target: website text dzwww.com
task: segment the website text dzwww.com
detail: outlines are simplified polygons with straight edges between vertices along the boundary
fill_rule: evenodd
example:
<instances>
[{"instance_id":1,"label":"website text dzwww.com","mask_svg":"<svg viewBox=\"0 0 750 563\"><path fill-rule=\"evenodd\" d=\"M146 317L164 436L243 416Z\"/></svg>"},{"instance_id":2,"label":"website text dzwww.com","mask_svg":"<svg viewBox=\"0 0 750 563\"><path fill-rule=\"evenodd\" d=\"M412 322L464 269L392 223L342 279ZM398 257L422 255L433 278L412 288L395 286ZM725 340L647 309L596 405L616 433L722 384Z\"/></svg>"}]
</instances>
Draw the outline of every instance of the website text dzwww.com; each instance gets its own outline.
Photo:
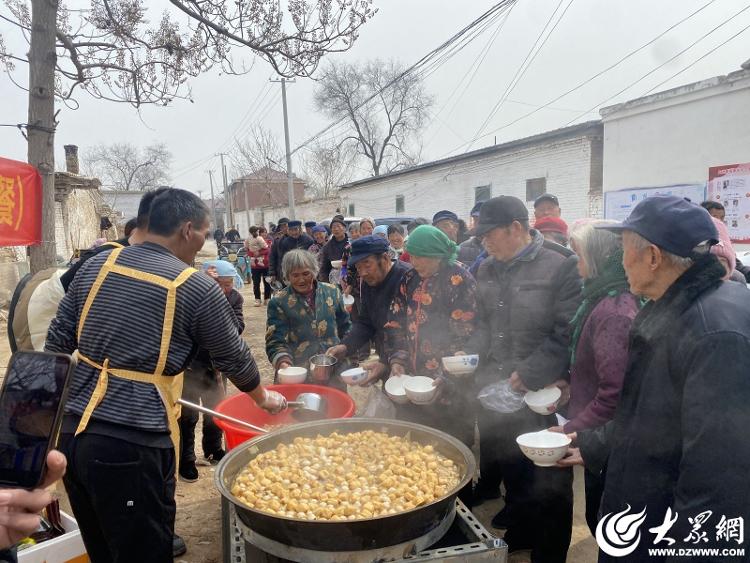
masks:
<instances>
[{"instance_id":1,"label":"website text dzwww.com","mask_svg":"<svg viewBox=\"0 0 750 563\"><path fill-rule=\"evenodd\" d=\"M745 548L652 548L648 550L649 556L663 556L694 557L698 556L717 557L736 557L745 555Z\"/></svg>"}]
</instances>

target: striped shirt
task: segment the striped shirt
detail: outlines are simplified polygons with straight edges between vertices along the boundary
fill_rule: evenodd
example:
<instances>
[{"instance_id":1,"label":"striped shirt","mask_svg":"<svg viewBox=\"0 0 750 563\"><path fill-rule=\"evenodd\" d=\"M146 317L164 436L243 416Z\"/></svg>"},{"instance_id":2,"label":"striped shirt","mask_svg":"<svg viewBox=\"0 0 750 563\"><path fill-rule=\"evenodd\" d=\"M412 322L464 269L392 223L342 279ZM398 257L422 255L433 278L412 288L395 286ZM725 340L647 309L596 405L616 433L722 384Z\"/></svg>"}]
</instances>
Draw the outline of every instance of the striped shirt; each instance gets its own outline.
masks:
<instances>
[{"instance_id":1,"label":"striped shirt","mask_svg":"<svg viewBox=\"0 0 750 563\"><path fill-rule=\"evenodd\" d=\"M152 373L158 361L166 300L166 290L154 284L111 273L107 277L91 307L79 342L77 336L78 321L88 294L110 252L101 252L87 261L77 274L69 290L61 302L56 317L50 325L45 348L53 352L71 353L77 349L85 356L100 364L108 358L110 367ZM259 371L246 343L239 335L237 319L227 299L215 281L204 273L195 273L177 289L173 330L164 375L176 375L187 367L199 346L208 352L216 369L226 374L241 391L252 391L260 382ZM92 415L92 420L121 425L150 432L168 432L166 413L158 391L153 385L110 376L105 397ZM152 242L124 248L118 259L117 264L174 280L187 265L165 248ZM69 398L65 410L66 414L83 415L98 379L98 372L86 363L79 362L72 378Z\"/></svg>"}]
</instances>

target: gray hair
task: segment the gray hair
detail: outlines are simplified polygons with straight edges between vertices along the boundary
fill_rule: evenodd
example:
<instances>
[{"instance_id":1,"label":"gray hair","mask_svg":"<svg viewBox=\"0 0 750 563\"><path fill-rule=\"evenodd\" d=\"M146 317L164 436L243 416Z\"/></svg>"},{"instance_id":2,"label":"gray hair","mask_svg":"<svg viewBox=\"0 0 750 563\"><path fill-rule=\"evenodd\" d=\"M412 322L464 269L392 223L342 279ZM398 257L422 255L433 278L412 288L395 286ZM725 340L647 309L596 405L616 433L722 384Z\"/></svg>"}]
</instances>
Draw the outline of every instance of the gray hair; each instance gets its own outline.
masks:
<instances>
[{"instance_id":1,"label":"gray hair","mask_svg":"<svg viewBox=\"0 0 750 563\"><path fill-rule=\"evenodd\" d=\"M282 275L287 284L293 271L302 269L310 270L313 276L317 278L319 271L319 264L316 256L306 250L299 249L295 249L286 253L282 261Z\"/></svg>"},{"instance_id":2,"label":"gray hair","mask_svg":"<svg viewBox=\"0 0 750 563\"><path fill-rule=\"evenodd\" d=\"M681 257L667 251L659 247L663 258L667 265L684 272L692 266L695 261L694 257ZM636 250L641 251L652 245L657 246L646 239L637 233L633 232L633 236L634 246ZM707 241L700 244L693 249L694 254L699 255L708 254L710 251L710 246Z\"/></svg>"},{"instance_id":3,"label":"gray hair","mask_svg":"<svg viewBox=\"0 0 750 563\"><path fill-rule=\"evenodd\" d=\"M366 222L370 223L374 229L376 225L375 220L371 217L363 217L360 221L360 230L361 228L361 223Z\"/></svg>"},{"instance_id":4,"label":"gray hair","mask_svg":"<svg viewBox=\"0 0 750 563\"><path fill-rule=\"evenodd\" d=\"M348 233L350 234L354 232L359 232L360 230L360 222L353 222L349 225L348 229Z\"/></svg>"},{"instance_id":5,"label":"gray hair","mask_svg":"<svg viewBox=\"0 0 750 563\"><path fill-rule=\"evenodd\" d=\"M604 267L606 261L613 253L622 248L622 241L620 236L612 232L596 228L601 225L615 225L619 222L604 220L584 220L576 223L571 230L570 237L571 247L575 247L576 254L583 260L585 279L591 279L597 277Z\"/></svg>"}]
</instances>

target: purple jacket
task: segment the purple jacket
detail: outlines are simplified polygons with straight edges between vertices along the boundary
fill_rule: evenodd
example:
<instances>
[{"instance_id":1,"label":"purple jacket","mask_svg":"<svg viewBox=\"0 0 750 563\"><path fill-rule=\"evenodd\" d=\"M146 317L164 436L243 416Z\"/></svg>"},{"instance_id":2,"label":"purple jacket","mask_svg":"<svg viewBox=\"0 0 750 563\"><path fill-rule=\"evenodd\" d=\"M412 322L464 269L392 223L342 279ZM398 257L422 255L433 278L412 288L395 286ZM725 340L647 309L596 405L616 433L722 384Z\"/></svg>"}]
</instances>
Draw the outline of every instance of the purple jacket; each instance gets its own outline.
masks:
<instances>
[{"instance_id":1,"label":"purple jacket","mask_svg":"<svg viewBox=\"0 0 750 563\"><path fill-rule=\"evenodd\" d=\"M636 297L627 292L614 297L605 297L596 306L585 321L578 343L575 358L575 364L571 366L571 395L568 411L569 421L564 427L564 431L568 433L600 426L613 418L618 401L627 364L629 334L633 320L638 310L638 303Z\"/></svg>"}]
</instances>

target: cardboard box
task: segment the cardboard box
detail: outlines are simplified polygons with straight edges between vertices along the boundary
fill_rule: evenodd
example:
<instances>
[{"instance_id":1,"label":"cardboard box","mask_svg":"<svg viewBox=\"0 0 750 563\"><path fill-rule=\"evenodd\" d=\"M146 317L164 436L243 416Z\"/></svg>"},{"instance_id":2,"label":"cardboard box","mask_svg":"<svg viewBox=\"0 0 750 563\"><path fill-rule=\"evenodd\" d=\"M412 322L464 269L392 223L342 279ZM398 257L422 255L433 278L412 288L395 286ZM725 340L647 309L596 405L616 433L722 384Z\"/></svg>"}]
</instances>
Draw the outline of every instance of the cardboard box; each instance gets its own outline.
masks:
<instances>
[{"instance_id":1,"label":"cardboard box","mask_svg":"<svg viewBox=\"0 0 750 563\"><path fill-rule=\"evenodd\" d=\"M19 563L89 563L90 561L87 555L77 523L73 517L61 511L62 525L67 532L63 535L19 552L18 555Z\"/></svg>"}]
</instances>

